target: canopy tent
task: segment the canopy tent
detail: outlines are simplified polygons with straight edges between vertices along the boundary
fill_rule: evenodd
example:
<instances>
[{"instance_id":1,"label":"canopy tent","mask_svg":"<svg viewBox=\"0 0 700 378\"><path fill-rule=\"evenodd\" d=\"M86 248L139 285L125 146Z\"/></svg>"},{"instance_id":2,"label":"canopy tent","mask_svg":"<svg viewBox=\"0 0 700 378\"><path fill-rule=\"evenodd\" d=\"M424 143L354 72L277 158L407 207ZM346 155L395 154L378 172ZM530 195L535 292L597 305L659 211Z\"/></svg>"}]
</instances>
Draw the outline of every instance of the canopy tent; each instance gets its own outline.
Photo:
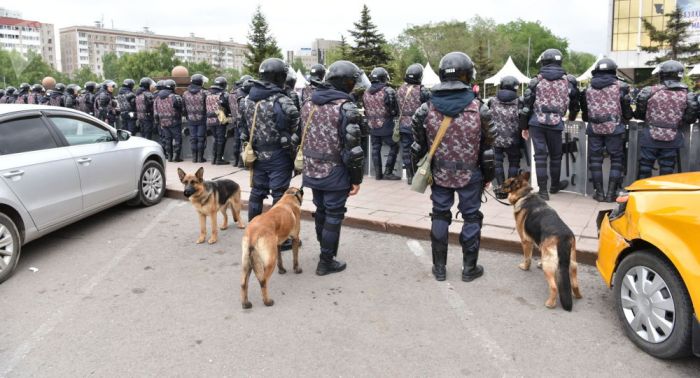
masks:
<instances>
[{"instance_id":1,"label":"canopy tent","mask_svg":"<svg viewBox=\"0 0 700 378\"><path fill-rule=\"evenodd\" d=\"M595 68L599 61L605 57L603 55L599 55L595 62L581 75L577 78L577 82L582 82L590 80L592 77L592 72Z\"/></svg>"},{"instance_id":2,"label":"canopy tent","mask_svg":"<svg viewBox=\"0 0 700 378\"><path fill-rule=\"evenodd\" d=\"M511 57L509 56L508 60L500 70L496 74L489 78L484 81L485 85L499 85L502 78L506 76L512 76L516 78L520 84L526 84L531 80L521 72L514 63Z\"/></svg>"},{"instance_id":3,"label":"canopy tent","mask_svg":"<svg viewBox=\"0 0 700 378\"><path fill-rule=\"evenodd\" d=\"M430 63L428 62L425 67L424 69L422 81L422 85L423 85L428 88L431 88L435 85L440 83L440 81L439 76L435 73L431 67Z\"/></svg>"},{"instance_id":4,"label":"canopy tent","mask_svg":"<svg viewBox=\"0 0 700 378\"><path fill-rule=\"evenodd\" d=\"M700 75L700 64L696 64L693 68L693 69L688 72L687 75L688 76L696 75Z\"/></svg>"},{"instance_id":5,"label":"canopy tent","mask_svg":"<svg viewBox=\"0 0 700 378\"><path fill-rule=\"evenodd\" d=\"M296 72L297 81L296 82L294 89L298 89L297 90L305 88L308 84L304 76L300 70L299 68Z\"/></svg>"}]
</instances>

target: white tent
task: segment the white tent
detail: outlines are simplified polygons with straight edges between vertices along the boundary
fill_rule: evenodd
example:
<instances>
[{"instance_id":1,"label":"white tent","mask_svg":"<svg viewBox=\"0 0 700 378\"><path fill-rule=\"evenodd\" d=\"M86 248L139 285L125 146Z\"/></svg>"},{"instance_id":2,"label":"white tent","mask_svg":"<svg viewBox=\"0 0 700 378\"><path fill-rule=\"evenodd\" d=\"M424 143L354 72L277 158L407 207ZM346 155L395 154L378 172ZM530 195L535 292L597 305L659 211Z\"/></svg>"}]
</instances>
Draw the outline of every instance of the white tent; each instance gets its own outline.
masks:
<instances>
[{"instance_id":1,"label":"white tent","mask_svg":"<svg viewBox=\"0 0 700 378\"><path fill-rule=\"evenodd\" d=\"M580 82L587 81L591 79L592 77L592 72L595 68L597 64L600 60L604 58L604 56L603 55L599 55L595 62L581 75L577 77L577 81Z\"/></svg>"},{"instance_id":2,"label":"white tent","mask_svg":"<svg viewBox=\"0 0 700 378\"><path fill-rule=\"evenodd\" d=\"M429 61L424 69L422 81L422 85L423 85L428 88L432 88L435 85L440 83L440 81L439 76L435 73L431 67Z\"/></svg>"},{"instance_id":3,"label":"white tent","mask_svg":"<svg viewBox=\"0 0 700 378\"><path fill-rule=\"evenodd\" d=\"M512 76L516 78L520 84L526 84L531 80L521 72L514 63L511 57L509 56L508 60L500 70L493 76L485 80L485 85L499 85L502 78L506 76Z\"/></svg>"},{"instance_id":4,"label":"white tent","mask_svg":"<svg viewBox=\"0 0 700 378\"><path fill-rule=\"evenodd\" d=\"M308 85L308 83L303 75L300 70L297 70L296 75L297 79L294 90L295 89L298 89L296 90L302 89Z\"/></svg>"},{"instance_id":5,"label":"white tent","mask_svg":"<svg viewBox=\"0 0 700 378\"><path fill-rule=\"evenodd\" d=\"M700 75L700 64L696 64L693 68L693 69L688 72L687 75L689 76L696 75Z\"/></svg>"}]
</instances>

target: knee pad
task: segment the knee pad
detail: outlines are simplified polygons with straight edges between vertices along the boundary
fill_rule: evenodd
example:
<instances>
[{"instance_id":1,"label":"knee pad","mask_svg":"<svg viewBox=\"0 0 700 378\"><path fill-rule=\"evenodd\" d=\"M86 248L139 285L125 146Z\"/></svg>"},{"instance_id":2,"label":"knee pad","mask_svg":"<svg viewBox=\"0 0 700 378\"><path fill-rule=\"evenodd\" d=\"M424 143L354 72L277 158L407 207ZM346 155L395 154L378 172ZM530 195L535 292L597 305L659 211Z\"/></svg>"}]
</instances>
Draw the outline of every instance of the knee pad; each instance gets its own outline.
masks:
<instances>
[{"instance_id":1,"label":"knee pad","mask_svg":"<svg viewBox=\"0 0 700 378\"><path fill-rule=\"evenodd\" d=\"M484 219L483 213L479 212L481 211L477 211L472 213L466 214L462 214L462 218L463 218L465 224L477 224L481 227L483 223L483 217Z\"/></svg>"},{"instance_id":2,"label":"knee pad","mask_svg":"<svg viewBox=\"0 0 700 378\"><path fill-rule=\"evenodd\" d=\"M429 214L431 218L432 221L438 220L446 222L447 222L449 226L452 222L452 213L449 211L441 211L433 209L433 212Z\"/></svg>"},{"instance_id":3,"label":"knee pad","mask_svg":"<svg viewBox=\"0 0 700 378\"><path fill-rule=\"evenodd\" d=\"M326 217L329 218L334 218L339 219L342 221L345 217L345 213L347 212L347 208L345 207L341 207L339 208L327 208L325 212Z\"/></svg>"}]
</instances>

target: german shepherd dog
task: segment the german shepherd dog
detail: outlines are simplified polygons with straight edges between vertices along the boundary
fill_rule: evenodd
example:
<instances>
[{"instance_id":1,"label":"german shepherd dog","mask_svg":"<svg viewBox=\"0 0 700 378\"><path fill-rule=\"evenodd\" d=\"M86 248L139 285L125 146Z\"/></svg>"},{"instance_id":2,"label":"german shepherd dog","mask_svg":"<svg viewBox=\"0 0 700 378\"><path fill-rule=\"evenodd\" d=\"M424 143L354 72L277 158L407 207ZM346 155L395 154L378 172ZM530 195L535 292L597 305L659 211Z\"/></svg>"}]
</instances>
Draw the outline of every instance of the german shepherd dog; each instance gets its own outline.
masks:
<instances>
[{"instance_id":1,"label":"german shepherd dog","mask_svg":"<svg viewBox=\"0 0 700 378\"><path fill-rule=\"evenodd\" d=\"M214 244L218 241L217 211L223 215L224 221L220 229L225 231L228 227L228 222L227 209L231 209L233 217L233 221L237 223L239 229L244 229L245 225L242 220L240 213L241 209L241 197L240 186L232 180L222 179L224 180L206 181L203 178L203 167L200 167L194 175L185 173L181 168L177 170L180 180L185 185L184 194L190 201L199 215L200 231L196 244L203 243L206 237L207 232L206 227L206 217L210 217L212 232L211 237L208 241L209 244Z\"/></svg>"},{"instance_id":2,"label":"german shepherd dog","mask_svg":"<svg viewBox=\"0 0 700 378\"><path fill-rule=\"evenodd\" d=\"M303 198L303 189L289 188L278 202L268 211L254 218L250 223L242 239L242 258L241 295L242 307L246 309L251 308L252 304L248 299L248 280L253 270L261 286L263 302L266 306L272 306L275 302L269 298L268 289L269 280L277 264L280 275L285 273L279 247L289 238L292 237L293 263L294 273L302 273L298 259L300 225L301 215L301 205Z\"/></svg>"},{"instance_id":3,"label":"german shepherd dog","mask_svg":"<svg viewBox=\"0 0 700 378\"><path fill-rule=\"evenodd\" d=\"M566 311L571 311L573 306L572 293L577 298L581 298L577 277L577 270L575 236L571 230L551 207L535 193L529 184L530 172L524 172L517 176L506 180L501 186L501 190L508 195L508 201L513 205L517 231L520 237L525 260L518 267L523 270L529 270L531 263L533 245L537 245L541 253L542 261L541 265L549 287L549 296L544 306L553 309L556 305L556 297L558 291L562 306Z\"/></svg>"}]
</instances>

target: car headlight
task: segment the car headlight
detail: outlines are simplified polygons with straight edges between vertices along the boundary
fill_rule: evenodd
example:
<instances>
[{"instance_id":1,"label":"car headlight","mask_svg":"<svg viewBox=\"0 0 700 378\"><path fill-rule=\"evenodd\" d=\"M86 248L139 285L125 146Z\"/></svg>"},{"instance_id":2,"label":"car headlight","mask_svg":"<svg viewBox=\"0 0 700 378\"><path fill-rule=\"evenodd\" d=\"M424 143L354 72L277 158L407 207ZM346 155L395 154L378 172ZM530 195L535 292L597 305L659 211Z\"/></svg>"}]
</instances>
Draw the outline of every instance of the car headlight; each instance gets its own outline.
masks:
<instances>
[{"instance_id":1,"label":"car headlight","mask_svg":"<svg viewBox=\"0 0 700 378\"><path fill-rule=\"evenodd\" d=\"M629 197L629 192L623 191L617 196L616 203L619 205L610 213L609 217L610 221L612 221L621 217L624 215Z\"/></svg>"}]
</instances>

